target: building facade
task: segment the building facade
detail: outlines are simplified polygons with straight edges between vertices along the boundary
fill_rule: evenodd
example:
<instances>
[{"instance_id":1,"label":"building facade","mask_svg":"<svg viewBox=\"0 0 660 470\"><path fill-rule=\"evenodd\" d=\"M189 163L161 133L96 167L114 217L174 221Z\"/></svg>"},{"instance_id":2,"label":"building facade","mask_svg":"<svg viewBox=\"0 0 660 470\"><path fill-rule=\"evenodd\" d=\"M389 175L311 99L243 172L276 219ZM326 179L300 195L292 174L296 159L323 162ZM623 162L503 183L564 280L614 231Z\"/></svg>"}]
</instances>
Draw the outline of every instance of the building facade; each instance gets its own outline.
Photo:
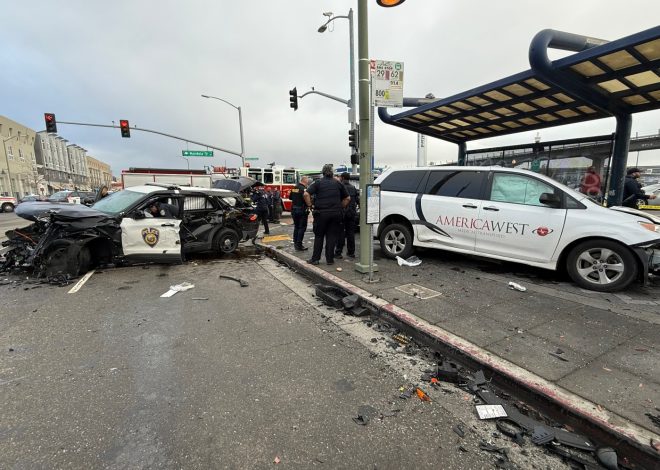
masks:
<instances>
[{"instance_id":1,"label":"building facade","mask_svg":"<svg viewBox=\"0 0 660 470\"><path fill-rule=\"evenodd\" d=\"M41 183L34 148L36 135L35 131L15 121L0 115L0 137L2 141L2 147L0 147L0 194L6 196L12 196L20 198L28 194L39 194L38 189Z\"/></svg>"},{"instance_id":2,"label":"building facade","mask_svg":"<svg viewBox=\"0 0 660 470\"><path fill-rule=\"evenodd\" d=\"M112 185L112 174L110 165L94 158L88 155L86 158L89 178L89 184L91 188L96 190L103 186L107 186L110 189Z\"/></svg>"},{"instance_id":3,"label":"building facade","mask_svg":"<svg viewBox=\"0 0 660 470\"><path fill-rule=\"evenodd\" d=\"M46 185L48 194L58 191L78 189L89 190L89 181L87 170L86 149L74 144L69 144L67 140L55 134L49 134L45 131L36 132L35 147L36 159L40 174L42 175Z\"/></svg>"}]
</instances>

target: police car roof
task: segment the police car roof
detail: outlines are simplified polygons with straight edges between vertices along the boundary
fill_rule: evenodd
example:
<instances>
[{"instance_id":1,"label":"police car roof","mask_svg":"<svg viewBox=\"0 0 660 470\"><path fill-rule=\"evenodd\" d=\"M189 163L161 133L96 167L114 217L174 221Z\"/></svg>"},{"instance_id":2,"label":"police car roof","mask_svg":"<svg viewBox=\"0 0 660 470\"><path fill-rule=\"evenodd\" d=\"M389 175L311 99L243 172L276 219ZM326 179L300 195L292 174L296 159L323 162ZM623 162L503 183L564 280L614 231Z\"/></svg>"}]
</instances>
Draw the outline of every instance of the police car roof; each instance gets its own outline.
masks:
<instances>
[{"instance_id":1,"label":"police car roof","mask_svg":"<svg viewBox=\"0 0 660 470\"><path fill-rule=\"evenodd\" d=\"M154 185L140 185L138 186L133 186L123 189L125 190L147 194L165 191L177 191L182 194L190 193L191 192L217 196L239 196L238 194L232 191L223 189L208 188L188 186L181 187L177 186L171 188L171 189L166 186Z\"/></svg>"}]
</instances>

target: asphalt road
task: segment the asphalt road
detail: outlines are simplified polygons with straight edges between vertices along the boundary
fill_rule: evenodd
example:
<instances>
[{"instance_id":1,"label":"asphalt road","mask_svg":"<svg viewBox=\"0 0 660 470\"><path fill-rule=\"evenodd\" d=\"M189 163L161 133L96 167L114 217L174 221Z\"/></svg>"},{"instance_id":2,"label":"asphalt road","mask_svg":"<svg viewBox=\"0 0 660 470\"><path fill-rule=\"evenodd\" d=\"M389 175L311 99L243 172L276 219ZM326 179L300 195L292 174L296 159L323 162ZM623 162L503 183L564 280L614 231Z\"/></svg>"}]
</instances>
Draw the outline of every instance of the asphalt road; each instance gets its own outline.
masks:
<instances>
[{"instance_id":1,"label":"asphalt road","mask_svg":"<svg viewBox=\"0 0 660 470\"><path fill-rule=\"evenodd\" d=\"M408 357L387 347L384 337L364 320L347 317L318 303L309 282L271 260L244 252L242 257L220 260L201 260L176 267L158 266L109 269L95 273L77 293L68 293L70 288L29 283L24 277L0 288L0 468L265 468L276 464L288 468L423 468L472 469L493 468L497 455L478 450L481 439L511 449L510 458L521 468L568 468L561 462L528 443L523 450L504 437L493 437L494 424L476 419L471 396L449 384L429 393L433 402L399 399L400 387L415 383L428 363L419 357ZM352 422L362 404L376 408L377 414L366 427ZM185 281L195 283L195 288L168 298L159 298L171 285ZM235 281L218 278L219 274L239 276L251 284L242 288ZM452 426L463 423L466 434L463 438L452 432Z\"/></svg>"},{"instance_id":2,"label":"asphalt road","mask_svg":"<svg viewBox=\"0 0 660 470\"><path fill-rule=\"evenodd\" d=\"M19 227L26 226L30 224L30 222L15 215L15 213L4 213L0 212L0 241L6 239L5 234L6 231Z\"/></svg>"}]
</instances>

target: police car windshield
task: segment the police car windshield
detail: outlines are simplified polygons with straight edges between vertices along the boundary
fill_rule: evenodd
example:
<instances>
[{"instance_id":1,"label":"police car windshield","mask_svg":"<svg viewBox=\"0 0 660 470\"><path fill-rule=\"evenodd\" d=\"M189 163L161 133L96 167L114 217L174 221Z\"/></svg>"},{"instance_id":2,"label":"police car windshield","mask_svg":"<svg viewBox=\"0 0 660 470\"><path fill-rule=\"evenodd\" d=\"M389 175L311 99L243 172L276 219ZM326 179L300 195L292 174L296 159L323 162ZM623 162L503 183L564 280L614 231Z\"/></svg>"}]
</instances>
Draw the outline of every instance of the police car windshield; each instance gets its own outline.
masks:
<instances>
[{"instance_id":1,"label":"police car windshield","mask_svg":"<svg viewBox=\"0 0 660 470\"><path fill-rule=\"evenodd\" d=\"M122 212L124 212L130 207L144 197L144 193L127 190L123 190L118 192L111 194L95 203L92 207L97 210L113 216L115 216Z\"/></svg>"}]
</instances>

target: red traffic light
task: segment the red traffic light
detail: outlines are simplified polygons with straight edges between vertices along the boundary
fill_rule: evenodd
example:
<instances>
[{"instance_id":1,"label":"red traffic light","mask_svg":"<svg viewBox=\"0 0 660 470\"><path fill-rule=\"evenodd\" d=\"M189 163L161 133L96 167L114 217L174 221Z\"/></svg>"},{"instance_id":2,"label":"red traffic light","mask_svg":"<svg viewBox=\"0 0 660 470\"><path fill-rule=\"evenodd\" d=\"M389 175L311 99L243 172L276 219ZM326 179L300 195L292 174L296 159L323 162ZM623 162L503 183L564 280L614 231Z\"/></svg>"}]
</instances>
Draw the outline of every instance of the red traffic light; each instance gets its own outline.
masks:
<instances>
[{"instance_id":1,"label":"red traffic light","mask_svg":"<svg viewBox=\"0 0 660 470\"><path fill-rule=\"evenodd\" d=\"M127 120L120 120L120 124L121 136L124 138L130 138L130 130L129 121Z\"/></svg>"},{"instance_id":2,"label":"red traffic light","mask_svg":"<svg viewBox=\"0 0 660 470\"><path fill-rule=\"evenodd\" d=\"M49 133L57 133L57 130L55 114L51 113L44 113L45 122L46 126L46 131Z\"/></svg>"}]
</instances>

